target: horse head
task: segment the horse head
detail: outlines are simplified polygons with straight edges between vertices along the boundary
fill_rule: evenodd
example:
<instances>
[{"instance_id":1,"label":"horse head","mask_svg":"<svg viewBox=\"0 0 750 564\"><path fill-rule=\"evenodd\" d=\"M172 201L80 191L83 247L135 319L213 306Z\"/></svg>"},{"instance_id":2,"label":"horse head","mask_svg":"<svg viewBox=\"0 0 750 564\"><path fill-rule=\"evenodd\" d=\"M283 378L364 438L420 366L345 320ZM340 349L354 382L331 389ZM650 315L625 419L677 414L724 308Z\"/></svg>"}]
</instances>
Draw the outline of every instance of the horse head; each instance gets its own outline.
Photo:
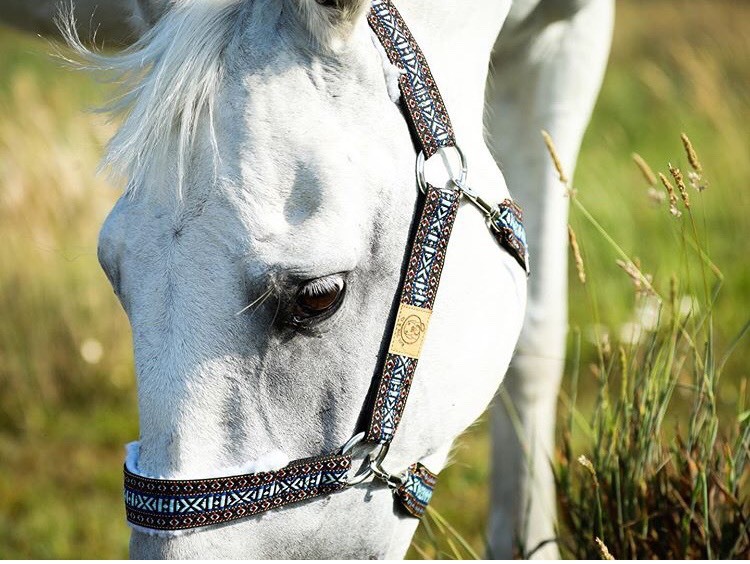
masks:
<instances>
[{"instance_id":1,"label":"horse head","mask_svg":"<svg viewBox=\"0 0 750 564\"><path fill-rule=\"evenodd\" d=\"M396 94L399 71L390 64L366 23L367 0L188 0L173 3L133 47L113 56L84 54L125 77L127 93L117 102L125 120L110 146L106 162L127 177L129 185L102 227L99 248L100 262L132 323L140 419L140 441L131 447L129 464L144 476L175 479L209 478L282 467L289 461L338 451L356 430L388 337L384 331L398 304L398 290L418 200L414 173L415 147ZM403 421L384 465L396 472L421 459L437 471L446 464L452 441L484 411L503 377L521 327L525 297L525 273L487 234L480 214L469 205L458 217L448 252L442 284ZM135 527L130 552L137 557L401 557L418 522L399 513L385 484L368 481L333 495L183 535L157 534ZM455 107L455 127L476 163L473 180L488 187L497 202L508 190L482 140L483 91L489 53L508 4L486 1L460 33L441 10L419 29L436 54L436 74L463 73L443 89L447 104ZM458 58L439 43L446 35L466 47ZM407 12L417 15L430 4L417 2ZM458 1L453 8L455 18L463 13Z\"/></svg>"}]
</instances>

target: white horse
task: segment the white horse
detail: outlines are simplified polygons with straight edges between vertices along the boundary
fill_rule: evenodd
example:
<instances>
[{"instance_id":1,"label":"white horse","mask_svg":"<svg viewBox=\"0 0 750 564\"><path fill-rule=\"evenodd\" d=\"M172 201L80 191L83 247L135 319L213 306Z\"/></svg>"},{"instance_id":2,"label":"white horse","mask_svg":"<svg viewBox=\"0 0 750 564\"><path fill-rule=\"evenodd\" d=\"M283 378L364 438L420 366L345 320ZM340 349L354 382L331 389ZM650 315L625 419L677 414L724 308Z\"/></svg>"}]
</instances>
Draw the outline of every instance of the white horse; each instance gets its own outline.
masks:
<instances>
[{"instance_id":1,"label":"white horse","mask_svg":"<svg viewBox=\"0 0 750 564\"><path fill-rule=\"evenodd\" d=\"M105 161L127 177L129 185L100 232L99 259L129 317L133 332L140 416L140 442L130 461L142 474L167 478L208 478L283 466L287 461L335 451L353 434L373 376L395 295L417 198L412 137L397 104L397 72L385 59L364 19L369 0L116 0L94 13L92 0L75 0L84 30L101 23L100 39L135 40L128 50L106 57L82 53L98 66L123 72L129 92L120 102L127 115ZM429 60L462 147L470 161L470 183L493 202L513 195L524 208L533 267L527 293L526 273L488 235L477 209L463 205L457 220L431 325L404 419L384 465L396 472L418 459L437 471L446 465L453 441L484 412L508 369L505 386L523 425L520 439L501 407L493 413L493 464L489 556L511 557L516 539L534 556L555 557L555 494L549 462L566 335L566 200L541 142L540 129L551 132L567 170L571 172L600 85L611 39L614 0L395 0ZM370 481L336 494L179 537L132 531L132 557L317 557L403 557L418 522L396 512L386 486ZM47 30L53 1L17 1L0 6L0 17L28 29ZM443 168L431 160L433 178Z\"/></svg>"}]
</instances>

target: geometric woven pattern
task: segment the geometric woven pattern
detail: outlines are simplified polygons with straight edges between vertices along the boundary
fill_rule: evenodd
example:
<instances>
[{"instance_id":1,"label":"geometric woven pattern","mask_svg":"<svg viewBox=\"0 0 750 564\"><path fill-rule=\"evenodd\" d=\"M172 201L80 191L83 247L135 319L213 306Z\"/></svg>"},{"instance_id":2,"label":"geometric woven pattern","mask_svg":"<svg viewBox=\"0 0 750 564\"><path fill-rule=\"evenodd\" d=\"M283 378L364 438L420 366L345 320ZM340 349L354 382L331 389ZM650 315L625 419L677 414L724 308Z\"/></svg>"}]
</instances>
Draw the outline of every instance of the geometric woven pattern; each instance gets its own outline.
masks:
<instances>
[{"instance_id":1,"label":"geometric woven pattern","mask_svg":"<svg viewBox=\"0 0 750 564\"><path fill-rule=\"evenodd\" d=\"M416 237L414 241L401 296L401 303L428 309L432 309L444 263L446 250L458 208L460 193L456 190L445 190L431 189L427 194Z\"/></svg>"},{"instance_id":2,"label":"geometric woven pattern","mask_svg":"<svg viewBox=\"0 0 750 564\"><path fill-rule=\"evenodd\" d=\"M491 231L501 245L515 258L528 274L530 268L528 254L528 249L525 229L523 225L523 213L519 206L512 201L507 199L498 206L498 213L493 220L491 226Z\"/></svg>"},{"instance_id":3,"label":"geometric woven pattern","mask_svg":"<svg viewBox=\"0 0 750 564\"><path fill-rule=\"evenodd\" d=\"M411 515L417 518L421 518L424 514L432 496L435 485L438 477L419 462L409 467L406 473L403 485L398 488L395 493L403 508Z\"/></svg>"},{"instance_id":4,"label":"geometric woven pattern","mask_svg":"<svg viewBox=\"0 0 750 564\"><path fill-rule=\"evenodd\" d=\"M457 212L460 195L457 190L441 190L429 185L416 234L412 243L410 256L401 290L401 303L432 310L446 256L446 251ZM392 441L403 413L417 364L417 359L389 352L384 363L371 412L366 440L386 445Z\"/></svg>"},{"instance_id":5,"label":"geometric woven pattern","mask_svg":"<svg viewBox=\"0 0 750 564\"><path fill-rule=\"evenodd\" d=\"M125 469L125 488L124 492L127 518L133 524L152 529L167 530L180 530L228 522L296 502L332 493L346 487L346 477L353 461L350 456L329 456L298 461L277 471L242 475L224 478L201 480L164 480L145 478L134 474Z\"/></svg>"},{"instance_id":6,"label":"geometric woven pattern","mask_svg":"<svg viewBox=\"0 0 750 564\"><path fill-rule=\"evenodd\" d=\"M390 443L393 439L404 410L418 360L410 357L388 353L373 407L368 431L367 440L381 444Z\"/></svg>"},{"instance_id":7,"label":"geometric woven pattern","mask_svg":"<svg viewBox=\"0 0 750 564\"><path fill-rule=\"evenodd\" d=\"M370 25L382 44L391 63L405 72L399 78L400 88L416 134L420 141L426 158L433 156L441 148L455 146L455 137L448 113L425 58L421 50L400 14L389 0L373 0L368 19Z\"/></svg>"},{"instance_id":8,"label":"geometric woven pattern","mask_svg":"<svg viewBox=\"0 0 750 564\"><path fill-rule=\"evenodd\" d=\"M398 83L411 125L427 160L441 148L456 146L455 136L446 107L423 53L400 14L390 0L372 0L372 7L368 15L368 22L381 43L391 63L403 71ZM401 291L400 304L432 310L445 258L445 253L455 219L461 194L458 190L441 190L428 186L416 236L412 243L410 257ZM376 391L367 432L367 440L388 445L393 439L404 410L417 364L417 359L390 352L386 356ZM507 199L499 208L491 223L492 231L499 243L526 269L528 264L526 241L520 208Z\"/></svg>"}]
</instances>

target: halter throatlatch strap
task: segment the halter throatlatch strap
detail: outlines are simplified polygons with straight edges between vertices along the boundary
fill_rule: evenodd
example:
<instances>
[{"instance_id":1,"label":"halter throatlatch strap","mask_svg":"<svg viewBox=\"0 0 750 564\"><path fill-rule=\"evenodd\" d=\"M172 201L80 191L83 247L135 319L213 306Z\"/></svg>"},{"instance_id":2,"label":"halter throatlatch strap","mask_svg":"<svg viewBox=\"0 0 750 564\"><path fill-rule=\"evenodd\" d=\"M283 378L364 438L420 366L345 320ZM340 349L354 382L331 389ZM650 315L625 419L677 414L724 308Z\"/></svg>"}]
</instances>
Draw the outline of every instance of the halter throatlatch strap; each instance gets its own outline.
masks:
<instances>
[{"instance_id":1,"label":"halter throatlatch strap","mask_svg":"<svg viewBox=\"0 0 750 564\"><path fill-rule=\"evenodd\" d=\"M426 160L443 148L456 147L456 139L448 112L423 52L399 12L390 0L373 0L371 10L368 15L369 24L383 46L390 62L402 71L399 81L400 90L411 126ZM479 207L485 212L490 230L500 245L505 248L528 274L528 256L525 232L520 208L509 199L496 206L488 206L483 202Z\"/></svg>"},{"instance_id":2,"label":"halter throatlatch strap","mask_svg":"<svg viewBox=\"0 0 750 564\"><path fill-rule=\"evenodd\" d=\"M487 223L496 240L526 269L528 263L526 242L520 209L509 199L498 206L487 204L457 180L442 190L428 184L422 186L425 193L400 292L399 309L390 331L390 345L377 381L373 401L370 405L366 431L356 436L337 454L296 461L279 470L214 479L190 480L169 480L145 478L125 467L125 501L128 520L134 525L148 529L175 531L224 523L257 514L289 504L331 494L375 476L387 483L405 511L415 517L423 516L438 477L418 462L399 476L388 475L380 465L400 422L425 338L446 255L446 251L461 198L465 196L485 213ZM424 157L429 158L442 149L456 146L455 135L444 103L423 53L391 0L373 0L368 22L384 47L390 61L402 71L399 81L407 116ZM379 446L356 476L350 478L353 460L350 450L363 440Z\"/></svg>"},{"instance_id":3,"label":"halter throatlatch strap","mask_svg":"<svg viewBox=\"0 0 750 564\"><path fill-rule=\"evenodd\" d=\"M525 229L523 225L523 213L520 207L511 200L506 198L488 218L488 223L491 232L501 246L505 248L527 273L529 273L529 264L528 249Z\"/></svg>"},{"instance_id":4,"label":"halter throatlatch strap","mask_svg":"<svg viewBox=\"0 0 750 564\"><path fill-rule=\"evenodd\" d=\"M437 476L420 463L416 463L409 467L404 477L403 484L394 491L397 498L401 503L401 507L410 515L417 518L421 518L424 514L431 499L437 480Z\"/></svg>"},{"instance_id":5,"label":"halter throatlatch strap","mask_svg":"<svg viewBox=\"0 0 750 564\"><path fill-rule=\"evenodd\" d=\"M392 331L390 345L376 391L367 432L367 440L380 444L388 444L392 441L403 413L428 326L445 258L445 254L462 193L457 184L440 190L428 184L416 235L412 243L411 253L401 291L400 305ZM374 0L367 20L382 44L391 63L402 71L399 82L404 104L414 132L425 158L433 156L438 150L456 146L454 131L443 100L425 57L401 15L390 0ZM506 200L499 206L484 205L489 228L497 240L527 270L527 253L521 211L512 201Z\"/></svg>"}]
</instances>

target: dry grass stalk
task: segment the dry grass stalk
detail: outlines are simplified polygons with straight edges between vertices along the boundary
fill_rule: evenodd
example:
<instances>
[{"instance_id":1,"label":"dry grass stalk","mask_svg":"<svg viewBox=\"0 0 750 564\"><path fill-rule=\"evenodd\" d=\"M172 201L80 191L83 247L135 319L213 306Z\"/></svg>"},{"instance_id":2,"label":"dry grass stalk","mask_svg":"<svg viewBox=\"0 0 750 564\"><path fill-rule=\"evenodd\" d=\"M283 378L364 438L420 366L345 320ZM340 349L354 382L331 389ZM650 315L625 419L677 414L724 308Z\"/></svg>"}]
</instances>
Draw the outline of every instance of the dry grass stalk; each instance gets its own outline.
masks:
<instances>
[{"instance_id":1,"label":"dry grass stalk","mask_svg":"<svg viewBox=\"0 0 750 564\"><path fill-rule=\"evenodd\" d=\"M577 460L579 464L585 468L591 475L595 486L598 488L599 484L596 471L592 462L584 455L580 455Z\"/></svg>"},{"instance_id":2,"label":"dry grass stalk","mask_svg":"<svg viewBox=\"0 0 750 564\"><path fill-rule=\"evenodd\" d=\"M670 206L670 212L673 216L678 217L682 216L680 212L677 207L677 198L676 193L674 188L665 175L659 172L659 177L667 192L669 198Z\"/></svg>"},{"instance_id":3,"label":"dry grass stalk","mask_svg":"<svg viewBox=\"0 0 750 564\"><path fill-rule=\"evenodd\" d=\"M638 294L657 295L651 283L651 276L643 274L638 265L632 262L628 262L618 259L617 258L616 263L630 278Z\"/></svg>"},{"instance_id":4,"label":"dry grass stalk","mask_svg":"<svg viewBox=\"0 0 750 564\"><path fill-rule=\"evenodd\" d=\"M690 209L690 202L683 176L681 171L670 163L668 166L670 172L676 183L681 197L687 209Z\"/></svg>"},{"instance_id":5,"label":"dry grass stalk","mask_svg":"<svg viewBox=\"0 0 750 564\"><path fill-rule=\"evenodd\" d=\"M558 175L560 182L567 185L569 181L569 179L565 172L560 158L551 136L547 131L543 130L541 131L546 146Z\"/></svg>"},{"instance_id":6,"label":"dry grass stalk","mask_svg":"<svg viewBox=\"0 0 750 564\"><path fill-rule=\"evenodd\" d=\"M686 154L691 167L693 170L688 173L688 180L693 188L700 192L704 191L708 186L708 184L703 177L703 167L692 144L692 143L686 134L682 132L681 137Z\"/></svg>"},{"instance_id":7,"label":"dry grass stalk","mask_svg":"<svg viewBox=\"0 0 750 564\"><path fill-rule=\"evenodd\" d=\"M648 184L652 187L656 186L657 182L658 182L656 176L651 168L645 160L637 153L633 153L632 158L635 163L641 172L644 178Z\"/></svg>"},{"instance_id":8,"label":"dry grass stalk","mask_svg":"<svg viewBox=\"0 0 750 564\"><path fill-rule=\"evenodd\" d=\"M750 559L750 523L748 519L750 471L750 414L746 388L739 389L737 414L726 421L720 419L716 393L723 366L705 360L717 353L712 315L701 316L699 323L686 322L678 277L672 275L669 285L669 307L659 308L647 338L634 342L621 330L620 341L597 343L600 361L589 365L599 387L594 411L585 427L579 421L580 412L572 401L555 474L560 510L559 547L563 553L577 559L613 559L613 554L624 559ZM657 175L668 195L671 214L678 216L678 193L689 210L685 175L671 164L668 174ZM616 262L630 278L638 292L653 291L652 277L644 275L637 257L630 259L614 244L621 259ZM750 335L750 321L732 341L725 360L744 336ZM582 355L578 338L573 376L577 385ZM690 264L684 267L689 288L695 283L690 277ZM618 362L608 358L610 348L619 352ZM575 443L572 438L578 428L586 429ZM704 306L711 313L714 303L707 298ZM692 401L692 409L682 409L685 401ZM619 394L611 392L614 383L619 384ZM609 235L602 229L600 233L609 242ZM695 344L705 342L705 349Z\"/></svg>"},{"instance_id":9,"label":"dry grass stalk","mask_svg":"<svg viewBox=\"0 0 750 564\"><path fill-rule=\"evenodd\" d=\"M605 544L600 538L596 537L595 540L597 544L598 548L603 560L615 560L615 559L610 552Z\"/></svg>"},{"instance_id":10,"label":"dry grass stalk","mask_svg":"<svg viewBox=\"0 0 750 564\"><path fill-rule=\"evenodd\" d=\"M570 245L573 253L579 279L582 284L586 284L586 275L583 261L576 235L574 231L570 225L568 225L568 232Z\"/></svg>"},{"instance_id":11,"label":"dry grass stalk","mask_svg":"<svg viewBox=\"0 0 750 564\"><path fill-rule=\"evenodd\" d=\"M696 173L700 175L703 171L703 167L691 142L688 136L682 132L681 137L686 154L689 162L691 166Z\"/></svg>"}]
</instances>

